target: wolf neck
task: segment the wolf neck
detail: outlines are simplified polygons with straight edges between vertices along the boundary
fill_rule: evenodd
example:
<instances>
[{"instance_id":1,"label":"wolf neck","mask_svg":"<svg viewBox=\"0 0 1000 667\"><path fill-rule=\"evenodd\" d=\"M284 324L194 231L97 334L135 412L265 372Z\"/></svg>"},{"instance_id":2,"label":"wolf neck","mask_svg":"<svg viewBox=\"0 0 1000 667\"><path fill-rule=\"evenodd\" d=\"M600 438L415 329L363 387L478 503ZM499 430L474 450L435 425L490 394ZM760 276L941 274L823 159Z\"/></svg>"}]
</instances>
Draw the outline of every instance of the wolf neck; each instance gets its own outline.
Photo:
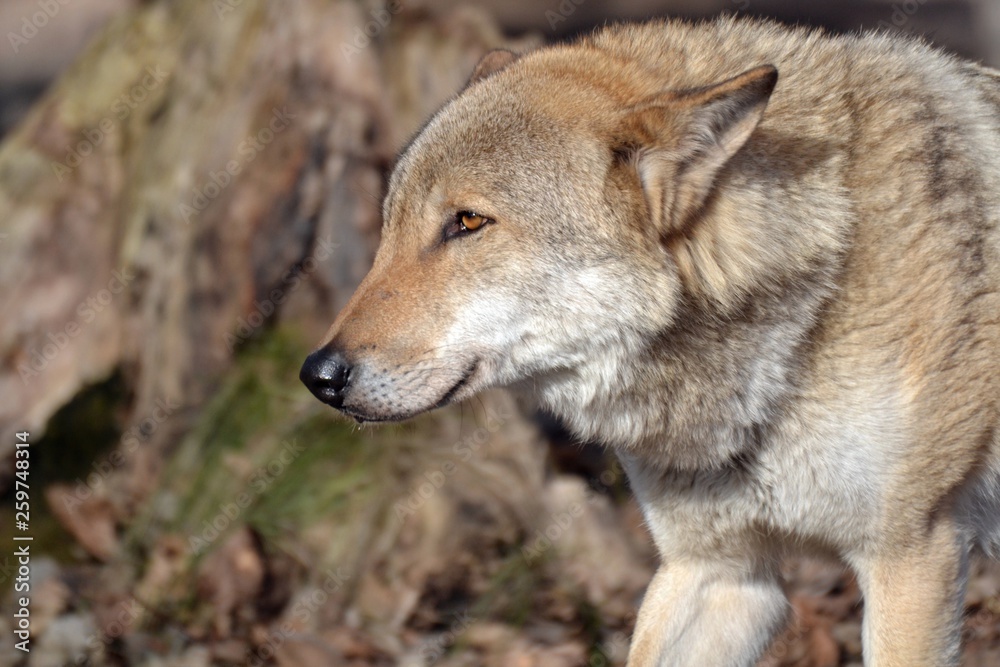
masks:
<instances>
[{"instance_id":1,"label":"wolf neck","mask_svg":"<svg viewBox=\"0 0 1000 667\"><path fill-rule=\"evenodd\" d=\"M702 311L690 302L684 304L674 326L653 336L624 336L608 346L607 354L573 371L537 384L538 397L546 408L558 415L579 438L606 444L659 467L681 469L708 469L726 466L751 452L796 394L809 364L809 340L831 288L806 284L780 295L752 295L738 312L724 319Z\"/></svg>"},{"instance_id":2,"label":"wolf neck","mask_svg":"<svg viewBox=\"0 0 1000 667\"><path fill-rule=\"evenodd\" d=\"M562 418L579 437L603 443L663 467L698 469L724 467L756 447L798 392L809 367L811 345L849 254L856 220L847 187L841 187L844 158L833 148L797 145L786 148L789 137L764 127L724 168L705 207L681 234L661 239L666 253L665 269L682 288L671 317L646 329L642 316L592 342L584 361L570 370L538 381L538 392L543 404ZM782 151L802 159L789 159Z\"/></svg>"}]
</instances>

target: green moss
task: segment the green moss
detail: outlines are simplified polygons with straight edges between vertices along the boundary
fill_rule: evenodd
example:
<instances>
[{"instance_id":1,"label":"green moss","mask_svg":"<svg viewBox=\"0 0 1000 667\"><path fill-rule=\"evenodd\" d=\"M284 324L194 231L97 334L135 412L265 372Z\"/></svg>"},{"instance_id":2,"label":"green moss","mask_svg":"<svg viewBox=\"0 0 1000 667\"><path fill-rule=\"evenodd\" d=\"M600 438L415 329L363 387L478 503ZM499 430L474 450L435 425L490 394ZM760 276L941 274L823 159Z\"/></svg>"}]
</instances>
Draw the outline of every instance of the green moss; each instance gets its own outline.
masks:
<instances>
[{"instance_id":1,"label":"green moss","mask_svg":"<svg viewBox=\"0 0 1000 667\"><path fill-rule=\"evenodd\" d=\"M544 554L530 562L519 552L512 552L502 563L494 576L486 593L481 596L473 606L472 615L477 618L493 618L520 628L532 618L538 591L545 589L545 564L549 557Z\"/></svg>"},{"instance_id":2,"label":"green moss","mask_svg":"<svg viewBox=\"0 0 1000 667\"><path fill-rule=\"evenodd\" d=\"M71 482L77 479L85 479L91 471L92 464L105 458L118 444L122 431L119 415L128 397L121 375L116 372L106 380L81 390L70 402L57 411L49 421L44 435L32 442L32 455L31 472L33 484L40 488L58 482Z\"/></svg>"},{"instance_id":3,"label":"green moss","mask_svg":"<svg viewBox=\"0 0 1000 667\"><path fill-rule=\"evenodd\" d=\"M107 457L117 446L122 433L122 426L119 416L124 405L129 399L122 377L117 371L107 379L84 389L49 420L44 435L31 439L29 476L30 498L30 531L36 552L45 554L62 562L74 561L72 549L75 541L56 519L43 497L43 489L55 483L75 484L77 479L86 481L89 475L97 470L95 463L106 463ZM12 484L0 500L0 526L13 527L15 486ZM0 536L9 541L11 534L11 528L0 531ZM3 574L3 561L0 561L0 582L9 581Z\"/></svg>"},{"instance_id":4,"label":"green moss","mask_svg":"<svg viewBox=\"0 0 1000 667\"><path fill-rule=\"evenodd\" d=\"M602 639L605 629L599 610L583 595L581 591L577 591L575 598L577 613L580 622L582 638L588 643L588 665L603 664L610 664L609 657L606 653L602 644Z\"/></svg>"},{"instance_id":5,"label":"green moss","mask_svg":"<svg viewBox=\"0 0 1000 667\"><path fill-rule=\"evenodd\" d=\"M240 351L237 363L184 441L180 443L140 517L132 524L127 541L137 563L149 563L148 555L161 535L179 535L193 551L187 572L172 594L186 597L148 601L168 616L200 626L208 612L193 580L200 559L218 549L232 532L248 525L264 540L266 550L285 550L316 573L333 566L353 573L366 566L373 540L382 539L393 516L392 506L418 463L430 455L448 420L462 419L458 411L431 414L406 425L360 429L317 401L298 381L298 369L309 348L289 330L270 330ZM517 547L512 547L497 569L487 591L471 604L473 618L493 618L519 626L528 622L537 610L538 592L546 588L546 555L528 562Z\"/></svg>"},{"instance_id":6,"label":"green moss","mask_svg":"<svg viewBox=\"0 0 1000 667\"><path fill-rule=\"evenodd\" d=\"M372 517L394 485L385 479L393 474L390 466L395 428L361 432L318 401L298 382L298 369L309 349L289 331L280 329L268 332L241 350L237 364L170 461L155 495L129 533L129 544L137 555L148 553L158 536L168 532L182 536L195 554L192 564L222 544L227 534L246 524L262 536L271 548L295 550L304 529L337 516L345 519L329 538L329 553L317 555L325 563L352 561L361 543L360 533L368 529L357 517Z\"/></svg>"}]
</instances>

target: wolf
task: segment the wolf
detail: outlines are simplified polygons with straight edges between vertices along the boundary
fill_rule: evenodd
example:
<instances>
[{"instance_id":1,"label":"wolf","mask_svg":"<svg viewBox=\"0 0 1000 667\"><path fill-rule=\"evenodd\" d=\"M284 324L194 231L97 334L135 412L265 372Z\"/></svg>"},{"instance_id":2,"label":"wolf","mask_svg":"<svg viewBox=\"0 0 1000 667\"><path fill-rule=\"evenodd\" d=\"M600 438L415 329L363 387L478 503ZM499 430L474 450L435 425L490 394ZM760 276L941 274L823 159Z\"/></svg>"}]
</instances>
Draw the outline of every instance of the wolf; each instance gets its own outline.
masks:
<instances>
[{"instance_id":1,"label":"wolf","mask_svg":"<svg viewBox=\"0 0 1000 667\"><path fill-rule=\"evenodd\" d=\"M623 462L662 560L641 605L629 655L630 666L750 666L758 660L788 616L778 564L791 553L836 557L855 571L864 596L863 647L866 664L876 667L939 667L960 661L962 604L970 554L1000 555L1000 73L907 38L878 34L840 36L763 21L729 17L695 24L674 20L606 27L589 36L522 54L492 51L478 64L467 86L441 109L403 151L388 183L380 248L370 271L299 374L316 397L361 422L399 421L497 386L509 387L561 418L579 438L606 444Z\"/></svg>"}]
</instances>

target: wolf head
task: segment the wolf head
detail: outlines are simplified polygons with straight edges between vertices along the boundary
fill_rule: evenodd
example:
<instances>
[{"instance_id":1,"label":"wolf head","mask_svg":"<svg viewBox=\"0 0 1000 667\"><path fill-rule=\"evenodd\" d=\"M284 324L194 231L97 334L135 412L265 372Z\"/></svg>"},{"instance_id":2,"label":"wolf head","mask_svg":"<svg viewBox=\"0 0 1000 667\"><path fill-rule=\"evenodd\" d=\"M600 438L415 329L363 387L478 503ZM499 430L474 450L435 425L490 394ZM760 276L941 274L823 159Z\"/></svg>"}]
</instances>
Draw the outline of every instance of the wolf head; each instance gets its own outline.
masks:
<instances>
[{"instance_id":1,"label":"wolf head","mask_svg":"<svg viewBox=\"0 0 1000 667\"><path fill-rule=\"evenodd\" d=\"M639 67L582 47L557 47L519 57L507 51L493 51L481 61L465 90L438 112L403 153L390 180L380 246L373 267L301 370L301 379L319 399L360 421L397 421L471 395L492 385L536 389L556 402L573 394L573 400L599 400L602 391L623 381L622 373L642 373L642 368L623 368L622 359L635 357L650 338L670 327L686 294L717 300L721 307L754 278L755 264L725 265L728 240L709 229L700 241L695 233L701 213L711 202L716 180L759 123L777 80L777 70L767 65L697 89L664 90L662 81Z\"/></svg>"}]
</instances>

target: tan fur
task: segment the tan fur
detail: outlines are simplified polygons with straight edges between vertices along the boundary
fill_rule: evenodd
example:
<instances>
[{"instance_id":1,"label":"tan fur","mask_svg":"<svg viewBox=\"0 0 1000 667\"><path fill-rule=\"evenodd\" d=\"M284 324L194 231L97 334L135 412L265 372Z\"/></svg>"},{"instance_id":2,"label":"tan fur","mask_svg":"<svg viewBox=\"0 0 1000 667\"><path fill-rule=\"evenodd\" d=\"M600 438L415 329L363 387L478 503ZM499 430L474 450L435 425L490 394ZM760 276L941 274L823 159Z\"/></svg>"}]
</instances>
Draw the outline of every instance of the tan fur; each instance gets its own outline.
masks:
<instances>
[{"instance_id":1,"label":"tan fur","mask_svg":"<svg viewBox=\"0 0 1000 667\"><path fill-rule=\"evenodd\" d=\"M613 446L625 464L664 562L642 604L630 665L753 665L787 613L776 565L786 553L808 551L839 557L856 569L866 597L865 664L881 667L958 665L961 604L968 556L975 549L1000 558L1000 75L915 42L881 35L835 37L765 22L724 19L696 25L673 21L611 27L581 40L524 54L488 56L464 91L437 114L399 159L385 204L383 240L375 266L323 341L352 365L341 409L362 420L397 420L500 384L532 396L580 436ZM445 241L443 231L464 210L492 219L475 231Z\"/></svg>"}]
</instances>

